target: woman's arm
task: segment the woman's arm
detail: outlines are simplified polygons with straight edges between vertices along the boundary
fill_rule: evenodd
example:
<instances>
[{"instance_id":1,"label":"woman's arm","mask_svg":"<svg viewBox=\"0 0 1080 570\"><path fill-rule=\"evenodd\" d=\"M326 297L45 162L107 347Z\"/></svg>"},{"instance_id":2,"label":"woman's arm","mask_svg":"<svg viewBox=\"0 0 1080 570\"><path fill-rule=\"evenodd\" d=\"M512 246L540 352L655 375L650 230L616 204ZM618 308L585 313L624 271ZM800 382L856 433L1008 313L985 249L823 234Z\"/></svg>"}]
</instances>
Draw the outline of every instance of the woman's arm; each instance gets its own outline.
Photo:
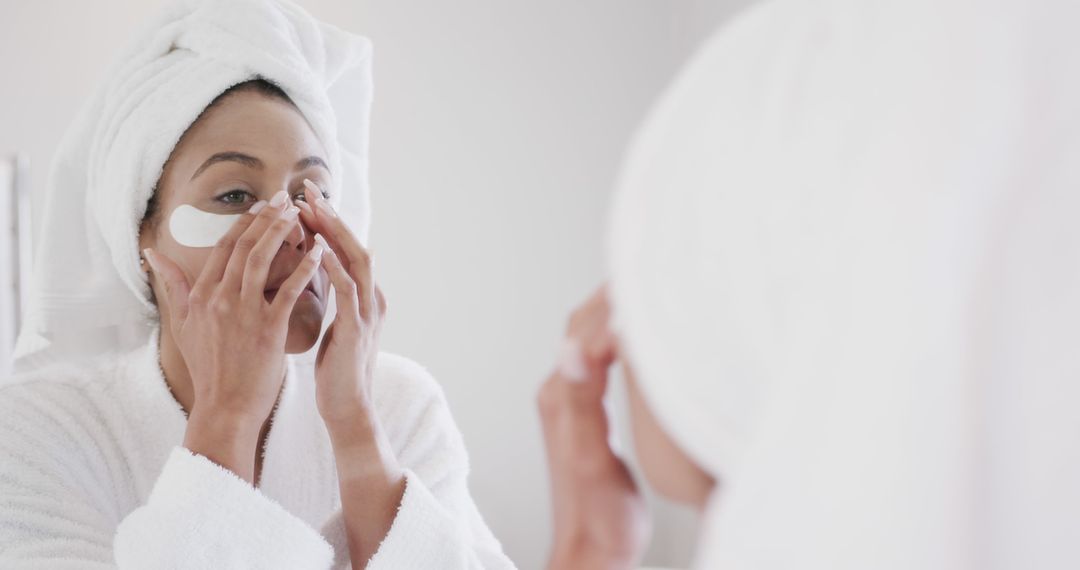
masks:
<instances>
[{"instance_id":1,"label":"woman's arm","mask_svg":"<svg viewBox=\"0 0 1080 570\"><path fill-rule=\"evenodd\" d=\"M373 277L370 256L311 181L305 180L307 202L300 205L305 222L319 233L318 238L327 247L322 261L336 293L337 315L324 336L315 367L316 395L319 411L331 435L338 467L343 507L341 513L353 568L513 568L475 508L467 489L467 455L438 386L423 369L399 380L376 382L378 339L387 304ZM392 396L408 396L396 404L381 396L375 384L390 388Z\"/></svg>"},{"instance_id":2,"label":"woman's arm","mask_svg":"<svg viewBox=\"0 0 1080 570\"><path fill-rule=\"evenodd\" d=\"M342 506L341 513L345 525L349 554L352 561L369 561L391 528L405 490L405 476L392 451L371 408L357 412L353 421L328 425L336 462ZM353 567L360 568L364 566L354 562Z\"/></svg>"},{"instance_id":3,"label":"woman's arm","mask_svg":"<svg viewBox=\"0 0 1080 570\"><path fill-rule=\"evenodd\" d=\"M260 425L226 414L216 413L212 410L196 409L188 418L183 447L212 461L249 483L254 484L254 465L256 450L258 446Z\"/></svg>"},{"instance_id":4,"label":"woman's arm","mask_svg":"<svg viewBox=\"0 0 1080 570\"><path fill-rule=\"evenodd\" d=\"M195 397L184 445L173 449L144 505L132 505L135 483L117 441L127 434L88 431L88 426L105 431L100 416L84 416L86 406L63 401L65 395L41 393L52 388L38 382L32 400L14 405L14 396L0 401L0 419L23 418L0 426L0 567L45 566L143 568L294 568L324 570L331 565L333 550L318 532L252 487L258 432L279 394L284 372L284 346L291 306L319 265L318 248L303 260L269 303L263 295L268 263L295 222L295 211L284 203L244 215L214 249L194 285L171 260L148 249L144 253L166 294L160 296L169 328L191 373Z\"/></svg>"},{"instance_id":5,"label":"woman's arm","mask_svg":"<svg viewBox=\"0 0 1080 570\"><path fill-rule=\"evenodd\" d=\"M337 465L343 517L346 523L348 549L353 567L364 567L390 529L404 492L405 478L375 416L371 389L385 302L372 277L370 256L346 225L332 210L316 186L305 178L306 197L315 207L300 201L307 226L317 229L317 247L324 248L323 262L334 291L337 313L323 336L315 364L316 397L318 409L330 435Z\"/></svg>"},{"instance_id":6,"label":"woman's arm","mask_svg":"<svg viewBox=\"0 0 1080 570\"><path fill-rule=\"evenodd\" d=\"M649 523L644 500L627 466L613 451L609 442L609 422L603 401L607 389L609 368L616 360L617 342L608 325L610 314L605 287L601 288L570 317L561 363L542 386L538 396L552 491L554 537L548 570L573 570L584 569L627 570L635 568L648 543Z\"/></svg>"},{"instance_id":7,"label":"woman's arm","mask_svg":"<svg viewBox=\"0 0 1080 570\"><path fill-rule=\"evenodd\" d=\"M411 360L388 353L379 353L377 378L372 391L379 422L405 478L405 488L390 525L373 557L366 559L367 570L390 570L402 568L479 569L513 569L515 564L503 553L500 543L488 527L473 500L468 487L469 463L464 441L453 418L441 388L428 371ZM323 534L336 550L347 552L348 531L343 508L322 525ZM339 554L334 569L349 568L349 561ZM357 501L366 501L364 489L358 485Z\"/></svg>"}]
</instances>

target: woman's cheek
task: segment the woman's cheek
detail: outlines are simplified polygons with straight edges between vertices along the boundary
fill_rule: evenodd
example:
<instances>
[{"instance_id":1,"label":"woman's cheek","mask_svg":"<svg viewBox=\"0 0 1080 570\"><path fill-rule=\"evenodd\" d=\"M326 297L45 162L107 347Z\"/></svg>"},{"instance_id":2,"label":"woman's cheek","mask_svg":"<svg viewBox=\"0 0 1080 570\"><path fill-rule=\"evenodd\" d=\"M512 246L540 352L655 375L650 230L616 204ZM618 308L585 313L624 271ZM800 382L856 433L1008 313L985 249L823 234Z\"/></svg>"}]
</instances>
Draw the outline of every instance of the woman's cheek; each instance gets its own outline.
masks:
<instances>
[{"instance_id":1,"label":"woman's cheek","mask_svg":"<svg viewBox=\"0 0 1080 570\"><path fill-rule=\"evenodd\" d=\"M189 284L194 285L195 281L201 274L204 267L208 261L213 248L188 248L177 245L178 255L178 259L174 258L180 266L184 268L188 278Z\"/></svg>"},{"instance_id":2,"label":"woman's cheek","mask_svg":"<svg viewBox=\"0 0 1080 570\"><path fill-rule=\"evenodd\" d=\"M623 361L623 370L627 383L627 393L635 451L646 478L653 489L670 500L702 509L715 486L715 480L692 461L660 426L639 388L633 370Z\"/></svg>"}]
</instances>

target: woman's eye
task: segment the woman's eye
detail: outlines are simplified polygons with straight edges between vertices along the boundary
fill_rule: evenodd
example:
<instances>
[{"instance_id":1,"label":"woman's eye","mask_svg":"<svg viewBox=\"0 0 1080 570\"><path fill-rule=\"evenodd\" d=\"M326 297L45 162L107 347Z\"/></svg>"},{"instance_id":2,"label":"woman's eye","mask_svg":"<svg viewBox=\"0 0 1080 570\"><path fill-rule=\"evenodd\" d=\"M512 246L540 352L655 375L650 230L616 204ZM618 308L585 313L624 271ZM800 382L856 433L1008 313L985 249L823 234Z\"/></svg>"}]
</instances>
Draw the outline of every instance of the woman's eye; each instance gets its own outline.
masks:
<instances>
[{"instance_id":1,"label":"woman's eye","mask_svg":"<svg viewBox=\"0 0 1080 570\"><path fill-rule=\"evenodd\" d=\"M237 189L229 191L217 197L217 200L223 203L230 205L243 204L246 200L250 193L246 191Z\"/></svg>"},{"instance_id":2,"label":"woman's eye","mask_svg":"<svg viewBox=\"0 0 1080 570\"><path fill-rule=\"evenodd\" d=\"M302 190L293 196L293 200L300 200L306 202L306 194L304 190ZM320 193L324 199L329 199L329 194L324 190L320 192Z\"/></svg>"}]
</instances>

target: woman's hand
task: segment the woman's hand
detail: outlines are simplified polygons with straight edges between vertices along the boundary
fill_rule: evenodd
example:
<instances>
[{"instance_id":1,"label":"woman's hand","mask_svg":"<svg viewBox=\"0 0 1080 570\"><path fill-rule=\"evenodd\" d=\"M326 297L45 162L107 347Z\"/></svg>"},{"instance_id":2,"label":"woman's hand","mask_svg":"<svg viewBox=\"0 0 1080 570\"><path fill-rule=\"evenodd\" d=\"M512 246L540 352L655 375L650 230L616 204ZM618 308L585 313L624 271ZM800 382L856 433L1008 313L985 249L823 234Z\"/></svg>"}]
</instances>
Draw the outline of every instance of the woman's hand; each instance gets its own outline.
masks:
<instances>
[{"instance_id":1,"label":"woman's hand","mask_svg":"<svg viewBox=\"0 0 1080 570\"><path fill-rule=\"evenodd\" d=\"M318 411L331 430L350 423L371 412L372 399L371 386L378 350L378 340L386 308L385 298L374 282L370 255L313 183L305 179L305 202L299 202L305 224L317 232L316 239L327 246L324 262L330 281L334 288L337 311L334 319L324 335L318 351L315 369Z\"/></svg>"},{"instance_id":2,"label":"woman's hand","mask_svg":"<svg viewBox=\"0 0 1080 570\"><path fill-rule=\"evenodd\" d=\"M543 385L538 396L553 494L554 540L549 566L550 570L589 569L634 569L643 552L649 533L649 523L644 501L626 465L610 448L608 419L603 402L610 367L616 359L616 340L608 328L609 310L605 288L601 288L571 316L562 360L558 368Z\"/></svg>"},{"instance_id":3,"label":"woman's hand","mask_svg":"<svg viewBox=\"0 0 1080 570\"><path fill-rule=\"evenodd\" d=\"M189 414L189 428L184 445L201 454L211 438L233 447L229 449L207 450L210 458L251 481L253 477L254 446L263 423L270 413L280 391L285 371L284 350L290 314L297 299L319 267L322 247L313 248L281 286L271 302L264 295L269 269L285 238L297 222L298 208L276 196L271 205L263 203L258 215L244 214L214 248L194 284L189 285L183 271L167 256L148 249L143 254L164 285L169 332L182 355L190 375L195 399ZM247 461L236 459L237 445L244 449L251 446ZM215 432L216 438L196 437L207 431Z\"/></svg>"},{"instance_id":4,"label":"woman's hand","mask_svg":"<svg viewBox=\"0 0 1080 570\"><path fill-rule=\"evenodd\" d=\"M382 429L374 409L372 386L378 350L378 339L386 307L385 299L373 280L370 255L313 183L305 179L305 203L300 203L304 223L317 232L317 238L328 245L323 262L335 291L337 314L324 335L317 354L315 374L317 406L330 435L337 465L343 516L353 569L364 568L391 528L405 490L404 474Z\"/></svg>"}]
</instances>

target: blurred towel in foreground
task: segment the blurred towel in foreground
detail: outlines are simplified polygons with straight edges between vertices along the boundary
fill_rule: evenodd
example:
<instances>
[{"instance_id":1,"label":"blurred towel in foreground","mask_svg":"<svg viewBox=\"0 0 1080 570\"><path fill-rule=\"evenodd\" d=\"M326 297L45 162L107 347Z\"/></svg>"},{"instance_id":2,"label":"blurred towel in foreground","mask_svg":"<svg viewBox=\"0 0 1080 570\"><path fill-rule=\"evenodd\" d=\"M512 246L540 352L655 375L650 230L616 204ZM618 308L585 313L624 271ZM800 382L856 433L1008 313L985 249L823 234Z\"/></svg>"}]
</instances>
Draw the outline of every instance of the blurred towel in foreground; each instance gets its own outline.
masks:
<instances>
[{"instance_id":1,"label":"blurred towel in foreground","mask_svg":"<svg viewBox=\"0 0 1080 570\"><path fill-rule=\"evenodd\" d=\"M957 569L1080 568L1080 327L1080 75L1079 4L1046 0L770 1L756 6L713 37L684 71L645 125L629 154L614 212L611 250L615 319L646 396L667 429L695 459L721 481L707 514L698 562L699 568Z\"/></svg>"}]
</instances>

